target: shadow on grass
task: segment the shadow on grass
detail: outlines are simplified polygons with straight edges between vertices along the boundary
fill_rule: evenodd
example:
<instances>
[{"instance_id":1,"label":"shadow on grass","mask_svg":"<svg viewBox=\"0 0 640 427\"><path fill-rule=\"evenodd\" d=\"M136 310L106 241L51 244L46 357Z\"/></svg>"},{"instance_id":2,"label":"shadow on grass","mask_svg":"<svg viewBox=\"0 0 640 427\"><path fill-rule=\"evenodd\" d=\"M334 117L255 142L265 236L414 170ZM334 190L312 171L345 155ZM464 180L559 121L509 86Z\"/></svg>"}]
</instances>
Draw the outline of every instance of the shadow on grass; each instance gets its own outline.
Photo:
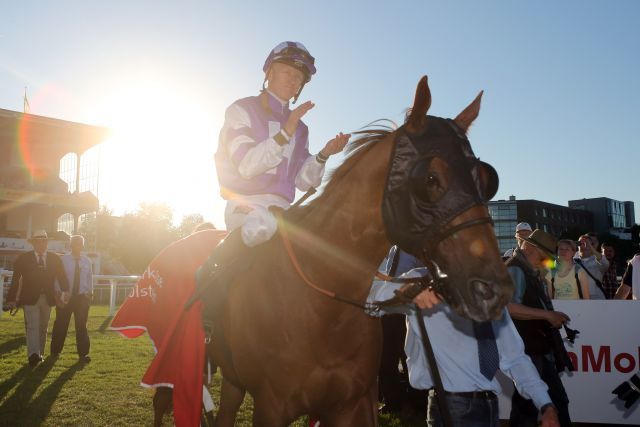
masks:
<instances>
[{"instance_id":1,"label":"shadow on grass","mask_svg":"<svg viewBox=\"0 0 640 427\"><path fill-rule=\"evenodd\" d=\"M9 340L0 344L0 354L7 354L7 353L15 350L26 344L26 340L24 336L20 337L17 337Z\"/></svg>"},{"instance_id":2,"label":"shadow on grass","mask_svg":"<svg viewBox=\"0 0 640 427\"><path fill-rule=\"evenodd\" d=\"M0 388L3 394L8 392L16 384L21 380L22 381L16 388L13 395L0 406L0 419L4 419L19 420L19 414L23 414L27 413L31 410L29 402L36 391L51 370L55 361L53 358L48 358L43 362L34 368L25 366L19 370L8 380L3 383ZM14 425L20 425L19 422Z\"/></svg>"},{"instance_id":3,"label":"shadow on grass","mask_svg":"<svg viewBox=\"0 0 640 427\"><path fill-rule=\"evenodd\" d=\"M29 404L29 410L27 416L24 417L25 425L41 425L45 420L50 412L52 407L65 384L67 382L79 371L83 369L85 365L83 362L77 362L65 371L60 374L52 383L42 390L38 397L32 400Z\"/></svg>"},{"instance_id":4,"label":"shadow on grass","mask_svg":"<svg viewBox=\"0 0 640 427\"><path fill-rule=\"evenodd\" d=\"M16 372L9 378L1 383L0 384L0 396L6 396L11 389L18 383L21 378L25 377L28 371L31 371L31 368L27 365L25 365ZM0 413L2 413L2 407L0 407Z\"/></svg>"},{"instance_id":5,"label":"shadow on grass","mask_svg":"<svg viewBox=\"0 0 640 427\"><path fill-rule=\"evenodd\" d=\"M98 332L102 333L106 333L105 332L109 326L113 318L113 316L107 316L98 329Z\"/></svg>"}]
</instances>

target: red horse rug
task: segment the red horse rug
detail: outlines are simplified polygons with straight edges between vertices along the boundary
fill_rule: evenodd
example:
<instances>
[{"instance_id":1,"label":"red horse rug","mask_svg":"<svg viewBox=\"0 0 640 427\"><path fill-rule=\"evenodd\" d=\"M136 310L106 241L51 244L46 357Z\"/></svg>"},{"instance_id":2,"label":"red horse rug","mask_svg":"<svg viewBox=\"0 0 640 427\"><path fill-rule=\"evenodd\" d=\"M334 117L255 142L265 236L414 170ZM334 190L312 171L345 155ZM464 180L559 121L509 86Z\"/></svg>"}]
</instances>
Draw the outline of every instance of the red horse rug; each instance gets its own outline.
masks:
<instances>
[{"instance_id":1,"label":"red horse rug","mask_svg":"<svg viewBox=\"0 0 640 427\"><path fill-rule=\"evenodd\" d=\"M184 305L195 289L195 272L202 265L214 248L224 237L227 232L216 230L206 230L195 233L168 246L152 260L145 272L112 320L110 329L117 331L127 338L136 338L147 332L154 346L156 354L141 381L143 387L173 387L174 422L178 426L198 426L200 422L200 406L194 402L202 402L205 355L204 333L201 323L201 302L197 301L188 311L184 311Z\"/></svg>"}]
</instances>

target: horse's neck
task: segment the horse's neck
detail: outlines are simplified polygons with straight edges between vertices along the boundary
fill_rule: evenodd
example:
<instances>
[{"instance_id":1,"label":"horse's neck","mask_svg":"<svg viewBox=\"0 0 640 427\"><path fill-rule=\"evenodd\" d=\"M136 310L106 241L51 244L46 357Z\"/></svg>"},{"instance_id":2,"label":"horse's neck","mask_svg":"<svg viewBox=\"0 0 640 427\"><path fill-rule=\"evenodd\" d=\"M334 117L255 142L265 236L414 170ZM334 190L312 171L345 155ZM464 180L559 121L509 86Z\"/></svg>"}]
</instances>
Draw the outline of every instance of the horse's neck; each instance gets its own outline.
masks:
<instances>
[{"instance_id":1,"label":"horse's neck","mask_svg":"<svg viewBox=\"0 0 640 427\"><path fill-rule=\"evenodd\" d=\"M307 241L311 242L303 250L307 259L313 259L315 265L320 265L321 269L316 269L316 276L330 277L342 283L348 280L359 290L353 289L356 293L368 292L368 288L379 264L388 251L390 244L387 240L382 220L381 207L390 149L379 142L380 147L374 147L366 153L333 190L330 194L325 194L322 200L298 226L308 235Z\"/></svg>"}]
</instances>

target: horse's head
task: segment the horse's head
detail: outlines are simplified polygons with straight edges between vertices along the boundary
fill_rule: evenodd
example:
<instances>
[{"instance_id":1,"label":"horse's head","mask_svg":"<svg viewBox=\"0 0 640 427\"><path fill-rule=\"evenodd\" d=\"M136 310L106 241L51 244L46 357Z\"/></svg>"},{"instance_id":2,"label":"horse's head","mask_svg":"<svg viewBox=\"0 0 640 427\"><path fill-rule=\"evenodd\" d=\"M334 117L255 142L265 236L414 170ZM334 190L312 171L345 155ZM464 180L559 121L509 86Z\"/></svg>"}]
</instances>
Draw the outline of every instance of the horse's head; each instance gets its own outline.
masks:
<instances>
[{"instance_id":1,"label":"horse's head","mask_svg":"<svg viewBox=\"0 0 640 427\"><path fill-rule=\"evenodd\" d=\"M453 120L426 115L431 102L431 96L425 75L418 84L415 101L404 125L396 132L394 148L383 201L383 217L388 237L406 251L421 259L440 279L436 281L435 289L459 314L480 321L496 318L511 298L513 290L512 282L501 259L486 204L496 193L498 186L498 177L494 168L476 157L466 136L466 132L479 113L481 93L470 105Z\"/></svg>"}]
</instances>

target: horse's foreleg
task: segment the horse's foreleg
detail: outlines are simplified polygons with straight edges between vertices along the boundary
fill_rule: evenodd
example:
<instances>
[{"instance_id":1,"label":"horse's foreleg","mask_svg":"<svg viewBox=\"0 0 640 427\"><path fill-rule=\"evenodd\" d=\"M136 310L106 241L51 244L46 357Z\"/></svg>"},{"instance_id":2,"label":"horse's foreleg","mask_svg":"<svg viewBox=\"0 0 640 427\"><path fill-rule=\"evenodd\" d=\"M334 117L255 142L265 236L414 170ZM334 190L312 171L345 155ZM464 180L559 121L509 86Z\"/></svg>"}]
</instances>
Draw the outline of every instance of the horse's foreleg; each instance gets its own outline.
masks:
<instances>
[{"instance_id":1,"label":"horse's foreleg","mask_svg":"<svg viewBox=\"0 0 640 427\"><path fill-rule=\"evenodd\" d=\"M254 397L253 427L286 427L293 421L295 417L291 417L286 411L284 406L285 402L281 399L278 398L271 393L263 393Z\"/></svg>"},{"instance_id":2,"label":"horse's foreleg","mask_svg":"<svg viewBox=\"0 0 640 427\"><path fill-rule=\"evenodd\" d=\"M374 384L369 391L358 400L347 404L321 415L320 422L320 426L345 427L355 426L372 427L378 427L378 421L377 401L378 395L377 386Z\"/></svg>"},{"instance_id":3,"label":"horse's foreleg","mask_svg":"<svg viewBox=\"0 0 640 427\"><path fill-rule=\"evenodd\" d=\"M215 427L233 427L235 422L236 415L243 401L245 394L245 390L236 386L229 381L223 378L221 389L220 406L215 421Z\"/></svg>"},{"instance_id":4,"label":"horse's foreleg","mask_svg":"<svg viewBox=\"0 0 640 427\"><path fill-rule=\"evenodd\" d=\"M154 427L162 427L162 420L163 416L167 411L172 400L172 389L168 387L157 387L153 398L154 416Z\"/></svg>"}]
</instances>

